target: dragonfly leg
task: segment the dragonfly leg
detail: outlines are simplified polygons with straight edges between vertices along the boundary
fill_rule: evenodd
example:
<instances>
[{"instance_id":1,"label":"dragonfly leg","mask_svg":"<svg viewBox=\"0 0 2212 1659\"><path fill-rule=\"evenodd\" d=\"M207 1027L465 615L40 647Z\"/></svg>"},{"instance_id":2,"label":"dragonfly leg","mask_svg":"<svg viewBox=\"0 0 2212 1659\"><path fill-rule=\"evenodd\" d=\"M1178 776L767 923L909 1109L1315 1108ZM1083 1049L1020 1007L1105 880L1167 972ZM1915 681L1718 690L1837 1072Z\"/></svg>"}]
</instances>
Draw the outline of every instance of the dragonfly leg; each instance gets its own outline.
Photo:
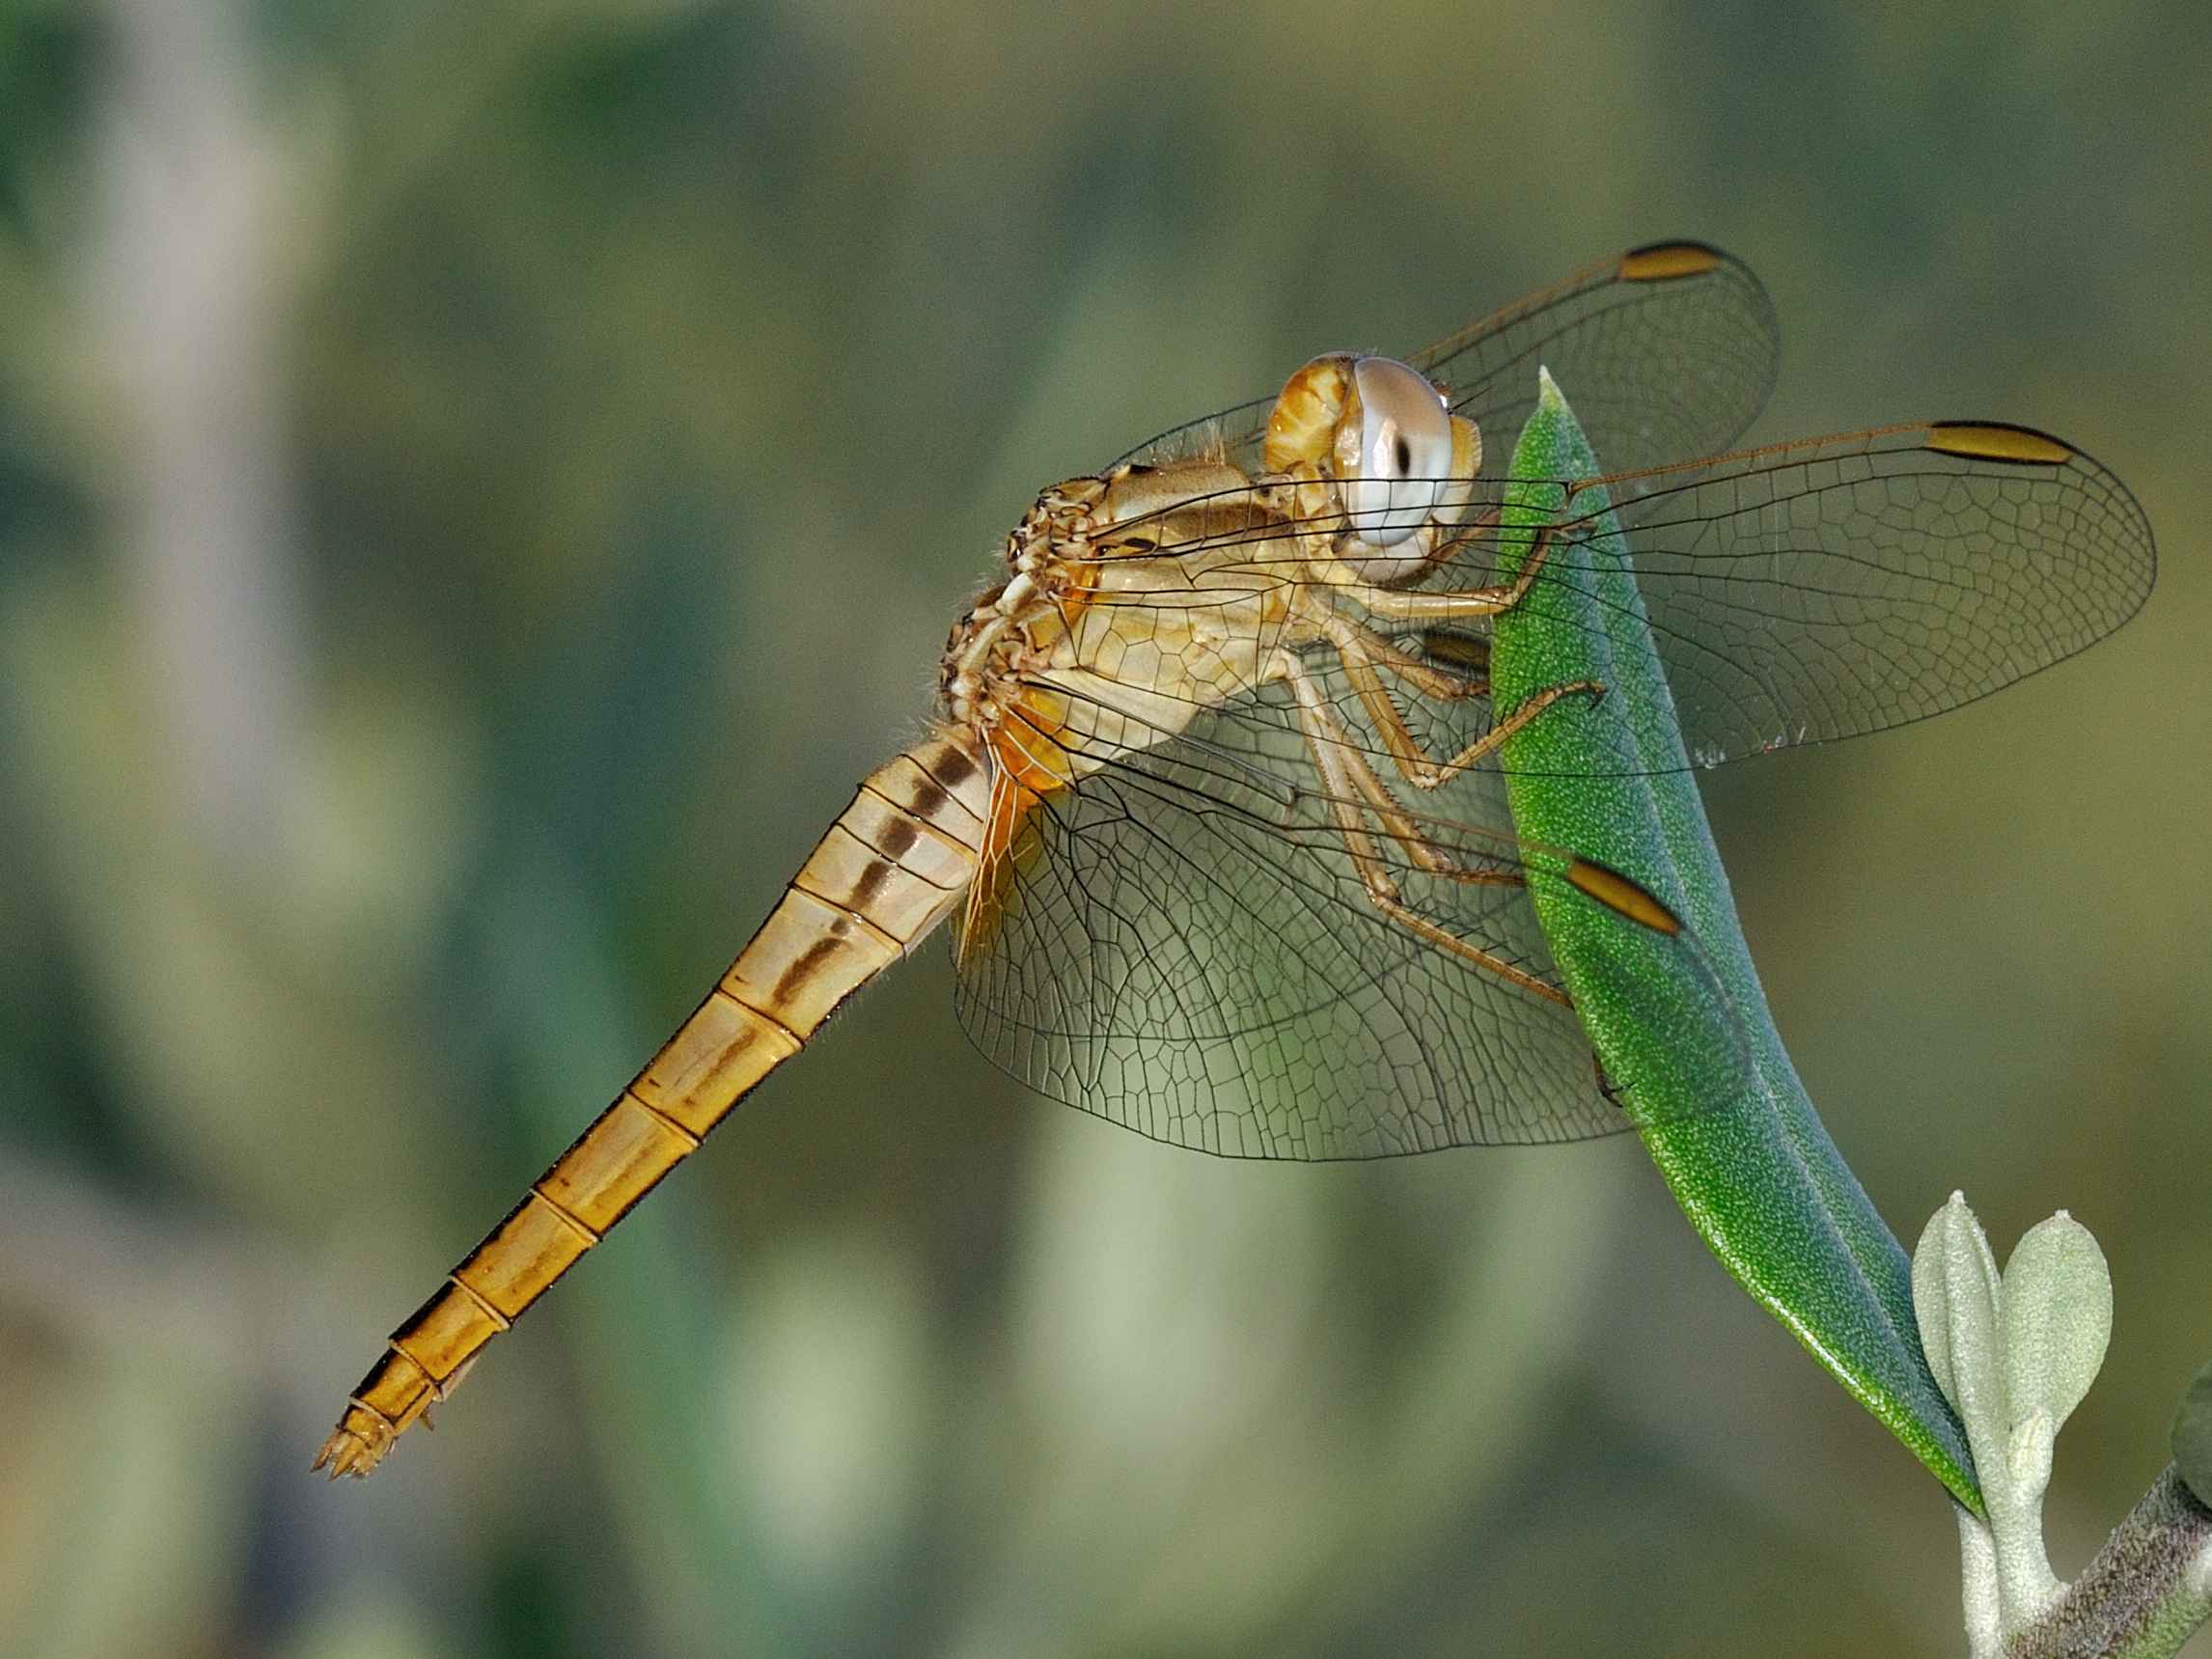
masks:
<instances>
[{"instance_id":1,"label":"dragonfly leg","mask_svg":"<svg viewBox=\"0 0 2212 1659\"><path fill-rule=\"evenodd\" d=\"M1388 621L1411 622L1440 622L1498 615L1518 605L1537 581L1550 553L1554 531L1548 526L1536 531L1534 547L1512 582L1460 590L1399 590L1363 581L1351 567L1332 554L1312 562L1330 596L1348 600L1372 617Z\"/></svg>"},{"instance_id":2,"label":"dragonfly leg","mask_svg":"<svg viewBox=\"0 0 2212 1659\"><path fill-rule=\"evenodd\" d=\"M1523 886L1525 879L1518 870L1470 868L1454 860L1422 832L1414 815L1395 796L1301 665L1295 669L1294 691L1300 694L1302 726L1311 747L1316 736L1331 745L1331 757L1341 775L1331 780L1332 790L1349 804L1350 797L1342 796L1341 785L1347 784L1414 866L1422 871L1472 885Z\"/></svg>"},{"instance_id":3,"label":"dragonfly leg","mask_svg":"<svg viewBox=\"0 0 2212 1659\"><path fill-rule=\"evenodd\" d=\"M1566 993L1495 954L1460 937L1407 906L1358 807L1363 801L1420 870L1458 879L1497 885L1519 884L1519 872L1470 871L1458 866L1425 840L1358 751L1332 711L1325 697L1295 658L1286 652L1275 667L1292 689L1307 745L1327 790L1327 806L1370 902L1385 917L1413 935L1541 998L1571 1008Z\"/></svg>"},{"instance_id":4,"label":"dragonfly leg","mask_svg":"<svg viewBox=\"0 0 2212 1659\"><path fill-rule=\"evenodd\" d=\"M1405 649L1359 622L1335 611L1324 611L1315 618L1315 624L1341 654L1357 654L1426 696L1437 701L1460 701L1488 694L1488 680L1480 675L1442 668Z\"/></svg>"},{"instance_id":5,"label":"dragonfly leg","mask_svg":"<svg viewBox=\"0 0 2212 1659\"><path fill-rule=\"evenodd\" d=\"M1492 752L1563 697L1586 693L1595 702L1605 690L1597 680L1578 680L1546 687L1529 697L1515 711L1447 760L1437 760L1423 748L1376 670L1385 666L1421 689L1421 681L1405 672L1401 664L1415 661L1369 631L1353 623L1340 628L1323 624L1354 690L1403 780L1418 789L1431 791ZM1381 645L1389 654L1374 650Z\"/></svg>"}]
</instances>

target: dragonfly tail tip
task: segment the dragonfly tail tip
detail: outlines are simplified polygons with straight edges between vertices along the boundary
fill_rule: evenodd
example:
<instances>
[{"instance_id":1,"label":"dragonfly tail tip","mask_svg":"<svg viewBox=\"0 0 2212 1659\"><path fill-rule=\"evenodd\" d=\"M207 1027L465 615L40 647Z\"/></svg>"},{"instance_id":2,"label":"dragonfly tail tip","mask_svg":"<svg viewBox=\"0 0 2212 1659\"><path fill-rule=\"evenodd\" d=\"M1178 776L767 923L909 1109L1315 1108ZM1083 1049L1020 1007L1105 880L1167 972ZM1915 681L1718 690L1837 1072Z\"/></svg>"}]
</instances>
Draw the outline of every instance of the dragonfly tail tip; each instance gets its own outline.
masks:
<instances>
[{"instance_id":1,"label":"dragonfly tail tip","mask_svg":"<svg viewBox=\"0 0 2212 1659\"><path fill-rule=\"evenodd\" d=\"M380 1460L383 1451L350 1427L341 1424L322 1445L310 1472L327 1469L327 1478L334 1481L345 1477L363 1479L374 1469Z\"/></svg>"}]
</instances>

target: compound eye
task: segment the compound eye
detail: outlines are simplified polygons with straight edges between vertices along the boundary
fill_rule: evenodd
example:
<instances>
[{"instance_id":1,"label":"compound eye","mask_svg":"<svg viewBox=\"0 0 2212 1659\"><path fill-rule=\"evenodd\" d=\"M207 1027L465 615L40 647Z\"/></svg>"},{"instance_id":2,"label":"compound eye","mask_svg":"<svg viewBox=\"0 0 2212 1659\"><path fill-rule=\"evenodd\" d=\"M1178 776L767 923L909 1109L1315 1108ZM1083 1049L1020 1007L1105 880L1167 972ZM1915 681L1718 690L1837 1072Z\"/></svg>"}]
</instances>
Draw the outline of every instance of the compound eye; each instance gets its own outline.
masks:
<instances>
[{"instance_id":1,"label":"compound eye","mask_svg":"<svg viewBox=\"0 0 2212 1659\"><path fill-rule=\"evenodd\" d=\"M1353 374L1362 411L1356 470L1346 466L1341 486L1356 539L1371 547L1389 547L1406 539L1427 521L1444 494L1452 471L1452 434L1450 412L1443 398L1424 375L1402 363L1380 357L1363 357L1354 362Z\"/></svg>"}]
</instances>

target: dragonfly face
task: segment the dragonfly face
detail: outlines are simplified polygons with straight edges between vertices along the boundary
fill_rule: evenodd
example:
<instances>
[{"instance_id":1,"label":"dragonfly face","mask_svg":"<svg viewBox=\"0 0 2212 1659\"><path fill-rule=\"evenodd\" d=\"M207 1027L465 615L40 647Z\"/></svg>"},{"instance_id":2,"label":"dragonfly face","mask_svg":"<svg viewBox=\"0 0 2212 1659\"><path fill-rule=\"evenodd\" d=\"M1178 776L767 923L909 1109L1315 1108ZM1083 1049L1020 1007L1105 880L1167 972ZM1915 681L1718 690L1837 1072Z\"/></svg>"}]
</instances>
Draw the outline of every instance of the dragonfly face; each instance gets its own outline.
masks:
<instances>
[{"instance_id":1,"label":"dragonfly face","mask_svg":"<svg viewBox=\"0 0 2212 1659\"><path fill-rule=\"evenodd\" d=\"M1260 455L1268 475L1295 483L1298 516L1312 524L1329 524L1332 508L1342 519L1331 552L1362 580L1385 586L1416 581L1446 543L1472 495L1481 456L1481 438L1475 422L1452 412L1441 388L1412 367L1385 358L1332 354L1314 359L1291 376L1269 413Z\"/></svg>"}]
</instances>

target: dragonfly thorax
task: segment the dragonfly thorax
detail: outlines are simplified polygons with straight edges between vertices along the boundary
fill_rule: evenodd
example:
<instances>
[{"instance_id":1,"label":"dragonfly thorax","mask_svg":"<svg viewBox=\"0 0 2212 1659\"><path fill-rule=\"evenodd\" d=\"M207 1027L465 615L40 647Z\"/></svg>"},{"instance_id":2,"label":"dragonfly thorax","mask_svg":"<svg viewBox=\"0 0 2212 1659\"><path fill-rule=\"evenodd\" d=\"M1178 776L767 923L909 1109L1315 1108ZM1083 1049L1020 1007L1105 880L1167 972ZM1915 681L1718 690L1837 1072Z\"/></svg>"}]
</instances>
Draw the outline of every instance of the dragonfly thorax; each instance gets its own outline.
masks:
<instances>
[{"instance_id":1,"label":"dragonfly thorax","mask_svg":"<svg viewBox=\"0 0 2212 1659\"><path fill-rule=\"evenodd\" d=\"M1007 540L1008 578L981 594L951 636L939 677L945 714L1000 755L1018 753L1038 788L1066 782L1116 756L1175 736L1197 709L1249 689L1261 677L1262 642L1278 635L1290 587L1260 552L1284 534L1292 506L1284 481L1254 478L1223 460L1196 459L1155 467L1123 465L1101 477L1073 480L1047 489Z\"/></svg>"},{"instance_id":2,"label":"dragonfly thorax","mask_svg":"<svg viewBox=\"0 0 2212 1659\"><path fill-rule=\"evenodd\" d=\"M1106 479L1076 479L1045 490L1007 539L1005 555L1010 575L981 593L950 635L940 670L940 696L947 715L956 724L986 733L1005 717L1008 694L1024 670L1035 666L1082 603L1080 569L1096 525L1092 513L1110 486Z\"/></svg>"}]
</instances>

